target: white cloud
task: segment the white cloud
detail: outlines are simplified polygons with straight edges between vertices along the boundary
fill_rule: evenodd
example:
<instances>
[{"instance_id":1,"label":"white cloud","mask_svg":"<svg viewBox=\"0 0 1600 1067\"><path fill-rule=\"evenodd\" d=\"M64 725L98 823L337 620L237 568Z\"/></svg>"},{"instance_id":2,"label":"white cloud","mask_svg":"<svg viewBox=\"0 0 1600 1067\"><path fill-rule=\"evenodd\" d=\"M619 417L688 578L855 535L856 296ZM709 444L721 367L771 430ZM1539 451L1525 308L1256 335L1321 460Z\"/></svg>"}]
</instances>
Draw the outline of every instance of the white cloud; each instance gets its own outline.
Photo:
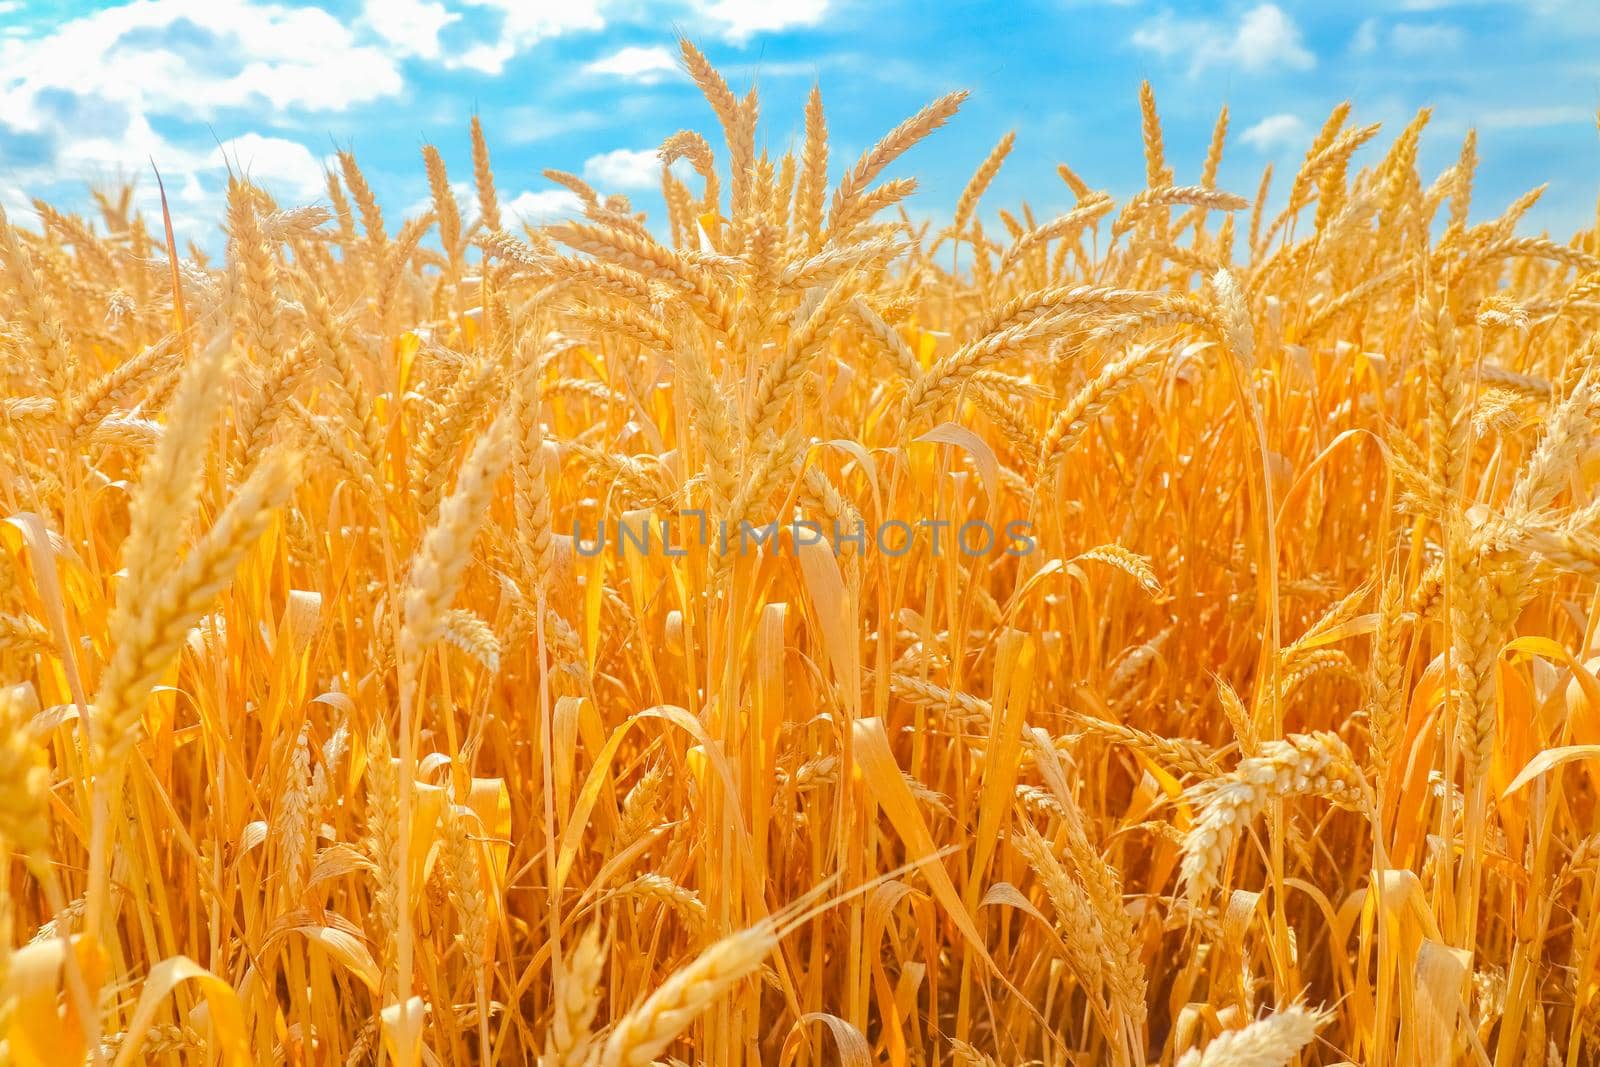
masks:
<instances>
[{"instance_id":1,"label":"white cloud","mask_svg":"<svg viewBox=\"0 0 1600 1067\"><path fill-rule=\"evenodd\" d=\"M277 109L340 110L399 92L403 82L392 58L380 47L360 44L350 30L321 8L294 8L235 0L137 0L60 24L47 36L7 40L0 47L0 121L18 129L37 129L51 124L59 107L77 100L101 101L131 110L189 116L210 114L222 108L269 105Z\"/></svg>"},{"instance_id":2,"label":"white cloud","mask_svg":"<svg viewBox=\"0 0 1600 1067\"><path fill-rule=\"evenodd\" d=\"M201 183L188 180L223 165L204 121L230 109L245 110L269 122L308 113L339 111L399 93L404 83L391 50L373 43L320 8L295 8L246 0L136 0L0 40L0 139L16 139L31 146L29 165L11 167L8 176L27 189L146 173L153 159L173 190L215 196L221 185L214 174ZM314 196L312 152L293 141L249 133L230 143L262 179L297 197Z\"/></svg>"},{"instance_id":3,"label":"white cloud","mask_svg":"<svg viewBox=\"0 0 1600 1067\"><path fill-rule=\"evenodd\" d=\"M230 169L262 187L285 207L314 202L324 194L324 167L332 163L331 157L318 157L305 144L285 138L249 132L210 146L209 151L190 151L172 144L151 153L163 179L175 229L180 237L210 235L224 214L227 176ZM87 139L71 143L64 152L62 169L94 174L126 173L137 176L134 205L148 216L160 217L159 189L145 159L138 160L136 165L125 165L121 155L126 145ZM54 181L59 175L40 175L40 182Z\"/></svg>"},{"instance_id":4,"label":"white cloud","mask_svg":"<svg viewBox=\"0 0 1600 1067\"><path fill-rule=\"evenodd\" d=\"M26 218L33 210L29 197L23 190L9 185L0 185L0 207L11 219Z\"/></svg>"},{"instance_id":5,"label":"white cloud","mask_svg":"<svg viewBox=\"0 0 1600 1067\"><path fill-rule=\"evenodd\" d=\"M364 19L374 31L403 55L432 59L437 58L440 52L439 34L448 25L461 19L460 15L447 11L443 4L428 0L364 0Z\"/></svg>"},{"instance_id":6,"label":"white cloud","mask_svg":"<svg viewBox=\"0 0 1600 1067\"><path fill-rule=\"evenodd\" d=\"M474 184L466 180L457 180L449 183L450 190L459 210L464 217L473 218L478 216ZM434 210L435 202L430 193L411 202L402 214L407 218L413 218Z\"/></svg>"},{"instance_id":7,"label":"white cloud","mask_svg":"<svg viewBox=\"0 0 1600 1067\"><path fill-rule=\"evenodd\" d=\"M1281 8L1269 3L1259 5L1245 14L1229 50L1246 69L1262 70L1279 63L1294 69L1309 69L1315 65L1315 57L1302 45L1298 27Z\"/></svg>"},{"instance_id":8,"label":"white cloud","mask_svg":"<svg viewBox=\"0 0 1600 1067\"><path fill-rule=\"evenodd\" d=\"M317 201L324 195L324 167L332 163L331 157L319 157L302 143L280 137L249 132L212 146L209 152L183 154L177 163L157 157L172 214L174 227L180 237L204 237L213 233L224 212L228 170L246 177L272 195L284 208ZM160 218L158 187L145 168L136 187L135 206L149 216Z\"/></svg>"},{"instance_id":9,"label":"white cloud","mask_svg":"<svg viewBox=\"0 0 1600 1067\"><path fill-rule=\"evenodd\" d=\"M56 146L45 179L101 177L108 174L144 170L152 161L166 173L186 173L204 164L205 153L184 148L174 144L155 131L144 114L135 112L116 124L97 129L79 130L74 137L60 141Z\"/></svg>"},{"instance_id":10,"label":"white cloud","mask_svg":"<svg viewBox=\"0 0 1600 1067\"><path fill-rule=\"evenodd\" d=\"M1579 124L1587 125L1594 121L1594 112L1580 106L1545 106L1496 108L1485 112L1477 118L1477 124L1486 129L1520 129Z\"/></svg>"},{"instance_id":11,"label":"white cloud","mask_svg":"<svg viewBox=\"0 0 1600 1067\"><path fill-rule=\"evenodd\" d=\"M536 224L582 214L582 203L576 195L567 189L537 191L524 191L504 205L504 212L529 224Z\"/></svg>"},{"instance_id":12,"label":"white cloud","mask_svg":"<svg viewBox=\"0 0 1600 1067\"><path fill-rule=\"evenodd\" d=\"M1134 46L1166 58L1187 56L1190 60L1190 74L1195 75L1212 66L1260 73L1279 68L1305 70L1315 66L1315 57L1303 44L1299 29L1289 15L1274 3L1263 3L1246 11L1235 25L1230 26L1220 20L1180 18L1166 11L1138 26L1130 40Z\"/></svg>"},{"instance_id":13,"label":"white cloud","mask_svg":"<svg viewBox=\"0 0 1600 1067\"><path fill-rule=\"evenodd\" d=\"M652 188L660 182L661 163L657 151L617 149L588 158L583 165L583 176L598 186L602 192L624 189L637 189Z\"/></svg>"},{"instance_id":14,"label":"white cloud","mask_svg":"<svg viewBox=\"0 0 1600 1067\"><path fill-rule=\"evenodd\" d=\"M1184 39L1198 27L1207 25L1194 20L1177 19L1169 12L1164 12L1155 18L1148 20L1135 29L1130 41L1137 48L1153 52L1165 58L1182 54L1194 43ZM1208 27L1214 33L1215 27Z\"/></svg>"},{"instance_id":15,"label":"white cloud","mask_svg":"<svg viewBox=\"0 0 1600 1067\"><path fill-rule=\"evenodd\" d=\"M1465 43L1465 34L1459 26L1440 22L1401 22L1388 26L1386 30L1377 17L1368 17L1361 22L1350 43L1350 54L1357 56L1370 56L1383 52L1392 56L1411 57L1427 57L1455 51Z\"/></svg>"},{"instance_id":16,"label":"white cloud","mask_svg":"<svg viewBox=\"0 0 1600 1067\"><path fill-rule=\"evenodd\" d=\"M1422 56L1455 50L1463 42L1463 33L1458 27L1441 23L1418 24L1402 23L1394 26L1391 31L1391 44L1395 52L1403 55Z\"/></svg>"},{"instance_id":17,"label":"white cloud","mask_svg":"<svg viewBox=\"0 0 1600 1067\"><path fill-rule=\"evenodd\" d=\"M1288 113L1278 113L1264 118L1251 126L1241 134L1240 140L1264 153L1272 153L1301 146L1309 142L1310 134L1307 126L1299 117Z\"/></svg>"},{"instance_id":18,"label":"white cloud","mask_svg":"<svg viewBox=\"0 0 1600 1067\"><path fill-rule=\"evenodd\" d=\"M1378 46L1379 32L1378 19L1370 17L1363 20L1352 38L1350 48L1351 52L1356 55L1368 55L1374 52Z\"/></svg>"},{"instance_id":19,"label":"white cloud","mask_svg":"<svg viewBox=\"0 0 1600 1067\"><path fill-rule=\"evenodd\" d=\"M712 23L723 38L736 43L743 43L756 34L817 25L828 12L830 0L714 0L709 3L697 0L696 5L698 12Z\"/></svg>"},{"instance_id":20,"label":"white cloud","mask_svg":"<svg viewBox=\"0 0 1600 1067\"><path fill-rule=\"evenodd\" d=\"M677 71L677 61L673 54L661 46L640 47L627 46L612 54L586 64L583 69L584 73L595 75L609 75L642 82L654 82Z\"/></svg>"},{"instance_id":21,"label":"white cloud","mask_svg":"<svg viewBox=\"0 0 1600 1067\"><path fill-rule=\"evenodd\" d=\"M317 158L304 144L282 138L265 136L251 132L224 142L211 156L212 166L225 166L224 161L232 163L255 183L280 196L291 192L294 203L316 199L324 190L324 173L331 160Z\"/></svg>"},{"instance_id":22,"label":"white cloud","mask_svg":"<svg viewBox=\"0 0 1600 1067\"><path fill-rule=\"evenodd\" d=\"M447 58L446 65L474 70L487 74L500 74L510 59L542 40L581 30L597 31L607 25L603 12L604 0L463 0L469 7L485 9L501 19L498 37L493 42L476 44L466 49L458 56Z\"/></svg>"}]
</instances>

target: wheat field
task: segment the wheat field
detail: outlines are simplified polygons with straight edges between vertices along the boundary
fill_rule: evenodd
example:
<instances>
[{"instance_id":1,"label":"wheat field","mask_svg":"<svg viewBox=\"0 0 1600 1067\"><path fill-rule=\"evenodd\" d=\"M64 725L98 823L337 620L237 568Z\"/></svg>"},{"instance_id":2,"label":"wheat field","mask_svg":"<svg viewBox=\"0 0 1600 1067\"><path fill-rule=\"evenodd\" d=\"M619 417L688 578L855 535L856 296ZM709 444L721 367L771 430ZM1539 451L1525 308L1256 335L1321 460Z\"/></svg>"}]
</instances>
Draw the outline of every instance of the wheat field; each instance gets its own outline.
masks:
<instances>
[{"instance_id":1,"label":"wheat field","mask_svg":"<svg viewBox=\"0 0 1600 1067\"><path fill-rule=\"evenodd\" d=\"M1429 113L1384 134L1336 108L1297 169L1238 194L1217 188L1227 110L1197 176L1169 167L1153 93L1141 93L1146 188L1118 201L1067 166L1039 181L1076 206L1054 218L982 199L1014 143L1002 137L954 205L905 207L915 182L882 174L957 112L964 93L935 100L855 160L831 157L822 95L811 94L801 143L780 157L764 147L755 92L740 96L684 41L715 137L685 130L662 144L664 221L557 171L584 217L530 228L500 211L485 133L472 119L474 202L457 204L441 154L423 149L431 212L386 220L353 155L340 152L321 205L283 204L236 172L215 258L105 189L93 220L37 203L37 219L0 218L0 1064L86 1064L954 1065L1566 1065L1600 1063L1599 774L1600 235L1519 235L1539 191L1472 213L1475 139L1441 175L1418 173Z\"/></svg>"}]
</instances>

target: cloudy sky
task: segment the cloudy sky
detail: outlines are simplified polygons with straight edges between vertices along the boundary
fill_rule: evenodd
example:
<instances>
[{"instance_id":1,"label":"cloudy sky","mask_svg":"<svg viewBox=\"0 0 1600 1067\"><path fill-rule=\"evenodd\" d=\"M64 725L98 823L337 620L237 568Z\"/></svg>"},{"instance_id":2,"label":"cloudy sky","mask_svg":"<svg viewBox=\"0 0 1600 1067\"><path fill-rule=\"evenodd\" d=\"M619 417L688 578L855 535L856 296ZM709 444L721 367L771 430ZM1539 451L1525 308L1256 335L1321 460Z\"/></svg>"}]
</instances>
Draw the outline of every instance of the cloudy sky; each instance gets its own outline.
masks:
<instances>
[{"instance_id":1,"label":"cloudy sky","mask_svg":"<svg viewBox=\"0 0 1600 1067\"><path fill-rule=\"evenodd\" d=\"M1551 183L1529 224L1561 234L1593 223L1600 168L1594 113L1600 100L1600 4L1589 0L1379 0L1188 3L1013 0L1009 3L821 0L324 0L305 4L248 0L162 0L93 4L0 0L0 204L29 218L28 196L81 208L89 184L136 177L142 202L154 203L149 158L163 170L181 231L204 240L215 231L225 155L290 204L320 199L323 167L334 147L353 147L392 218L419 205L426 193L419 150L437 143L457 178L470 178L467 120L476 109L488 130L503 201L531 220L570 207L571 197L538 176L546 166L573 171L659 215L654 147L680 127L713 128L710 113L674 59L675 35L693 37L740 90L755 80L763 94L763 142L778 153L798 141L805 92L821 82L839 165L934 95L962 86L974 92L962 115L903 162L921 181L920 212L946 213L972 170L1003 131L1017 131L1017 147L991 194L991 208L1028 198L1044 213L1068 205L1053 164L1067 161L1093 184L1126 195L1142 182L1136 91L1142 77L1154 82L1179 180L1196 175L1218 106L1229 104L1234 123L1221 184L1248 196L1268 160L1292 168L1318 123L1339 100L1354 99L1359 122L1382 121L1391 135L1425 102L1436 110L1421 159L1431 171L1449 165L1469 125L1478 128L1483 161L1474 213L1493 212L1534 184Z\"/></svg>"}]
</instances>

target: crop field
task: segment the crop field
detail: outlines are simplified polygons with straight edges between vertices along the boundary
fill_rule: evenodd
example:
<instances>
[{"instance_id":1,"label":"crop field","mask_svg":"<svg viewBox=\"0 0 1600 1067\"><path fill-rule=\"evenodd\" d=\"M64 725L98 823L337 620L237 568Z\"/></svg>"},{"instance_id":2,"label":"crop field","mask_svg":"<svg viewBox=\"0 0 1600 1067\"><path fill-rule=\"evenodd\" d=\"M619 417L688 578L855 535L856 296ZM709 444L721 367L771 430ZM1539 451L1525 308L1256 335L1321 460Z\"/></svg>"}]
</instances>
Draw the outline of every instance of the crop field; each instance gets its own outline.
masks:
<instances>
[{"instance_id":1,"label":"crop field","mask_svg":"<svg viewBox=\"0 0 1600 1067\"><path fill-rule=\"evenodd\" d=\"M954 204L908 203L917 164L966 95L937 98L855 159L830 149L824 95L813 90L792 152L768 148L756 93L736 91L687 40L681 60L707 101L705 126L661 145L663 219L559 171L583 215L530 227L500 207L487 131L471 117L471 158L421 152L431 210L386 218L354 154L340 151L317 204L284 202L237 170L214 244L178 244L165 214L135 213L130 189L100 188L93 218L38 204L0 224L0 1064L527 1065L562 1067L1581 1065L1600 1062L1600 520L1600 235L1537 236L1520 224L1539 189L1506 206L1474 204L1475 138L1441 174L1418 170L1430 113L1383 131L1338 107L1305 146L1302 164L1242 190L1219 189L1226 109L1200 173L1175 173L1150 88L1120 150L1145 161L1145 188L1113 199L1081 161L1028 179L1076 205L1053 218L984 195L1014 145L1001 137Z\"/></svg>"}]
</instances>

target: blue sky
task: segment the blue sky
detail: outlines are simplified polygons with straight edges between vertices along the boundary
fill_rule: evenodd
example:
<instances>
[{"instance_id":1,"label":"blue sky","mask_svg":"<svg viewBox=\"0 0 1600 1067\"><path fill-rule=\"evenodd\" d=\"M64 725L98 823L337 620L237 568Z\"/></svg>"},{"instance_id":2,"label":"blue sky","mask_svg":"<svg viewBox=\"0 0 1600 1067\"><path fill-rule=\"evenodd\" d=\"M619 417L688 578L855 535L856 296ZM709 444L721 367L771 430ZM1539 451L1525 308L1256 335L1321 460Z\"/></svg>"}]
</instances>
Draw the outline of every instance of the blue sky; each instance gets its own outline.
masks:
<instances>
[{"instance_id":1,"label":"blue sky","mask_svg":"<svg viewBox=\"0 0 1600 1067\"><path fill-rule=\"evenodd\" d=\"M1421 159L1431 175L1452 162L1469 125L1479 129L1481 166L1474 215L1494 213L1532 185L1551 183L1527 225L1562 235L1594 223L1600 159L1594 114L1600 99L1600 3L1593 0L1349 0L1343 3L1169 3L1024 0L1003 4L828 0L558 0L325 0L312 4L247 0L153 0L99 5L0 0L0 205L31 218L27 196L82 208L88 182L139 175L141 203L154 203L147 158L162 166L181 233L209 242L219 220L224 151L287 204L321 200L321 170L334 147L353 146L392 219L419 206L426 194L419 148L435 142L462 183L471 178L466 123L475 109L487 128L503 202L533 221L571 207L571 197L539 176L546 166L572 171L660 216L653 148L680 127L714 130L710 113L673 58L676 34L693 37L740 91L755 79L763 92L763 142L777 153L798 141L805 93L820 81L834 138L836 170L931 97L958 87L974 92L960 116L902 162L922 183L913 209L936 218L947 213L975 166L1004 131L1015 129L1018 144L986 203L990 210L1029 198L1040 213L1068 206L1054 163L1067 161L1093 185L1125 196L1143 183L1136 88L1143 77L1154 83L1179 181L1196 177L1218 106L1228 103L1234 122L1220 184L1250 196L1265 162L1277 161L1281 185L1329 108L1349 97L1358 122L1381 121L1392 136L1421 103L1436 107Z\"/></svg>"}]
</instances>

